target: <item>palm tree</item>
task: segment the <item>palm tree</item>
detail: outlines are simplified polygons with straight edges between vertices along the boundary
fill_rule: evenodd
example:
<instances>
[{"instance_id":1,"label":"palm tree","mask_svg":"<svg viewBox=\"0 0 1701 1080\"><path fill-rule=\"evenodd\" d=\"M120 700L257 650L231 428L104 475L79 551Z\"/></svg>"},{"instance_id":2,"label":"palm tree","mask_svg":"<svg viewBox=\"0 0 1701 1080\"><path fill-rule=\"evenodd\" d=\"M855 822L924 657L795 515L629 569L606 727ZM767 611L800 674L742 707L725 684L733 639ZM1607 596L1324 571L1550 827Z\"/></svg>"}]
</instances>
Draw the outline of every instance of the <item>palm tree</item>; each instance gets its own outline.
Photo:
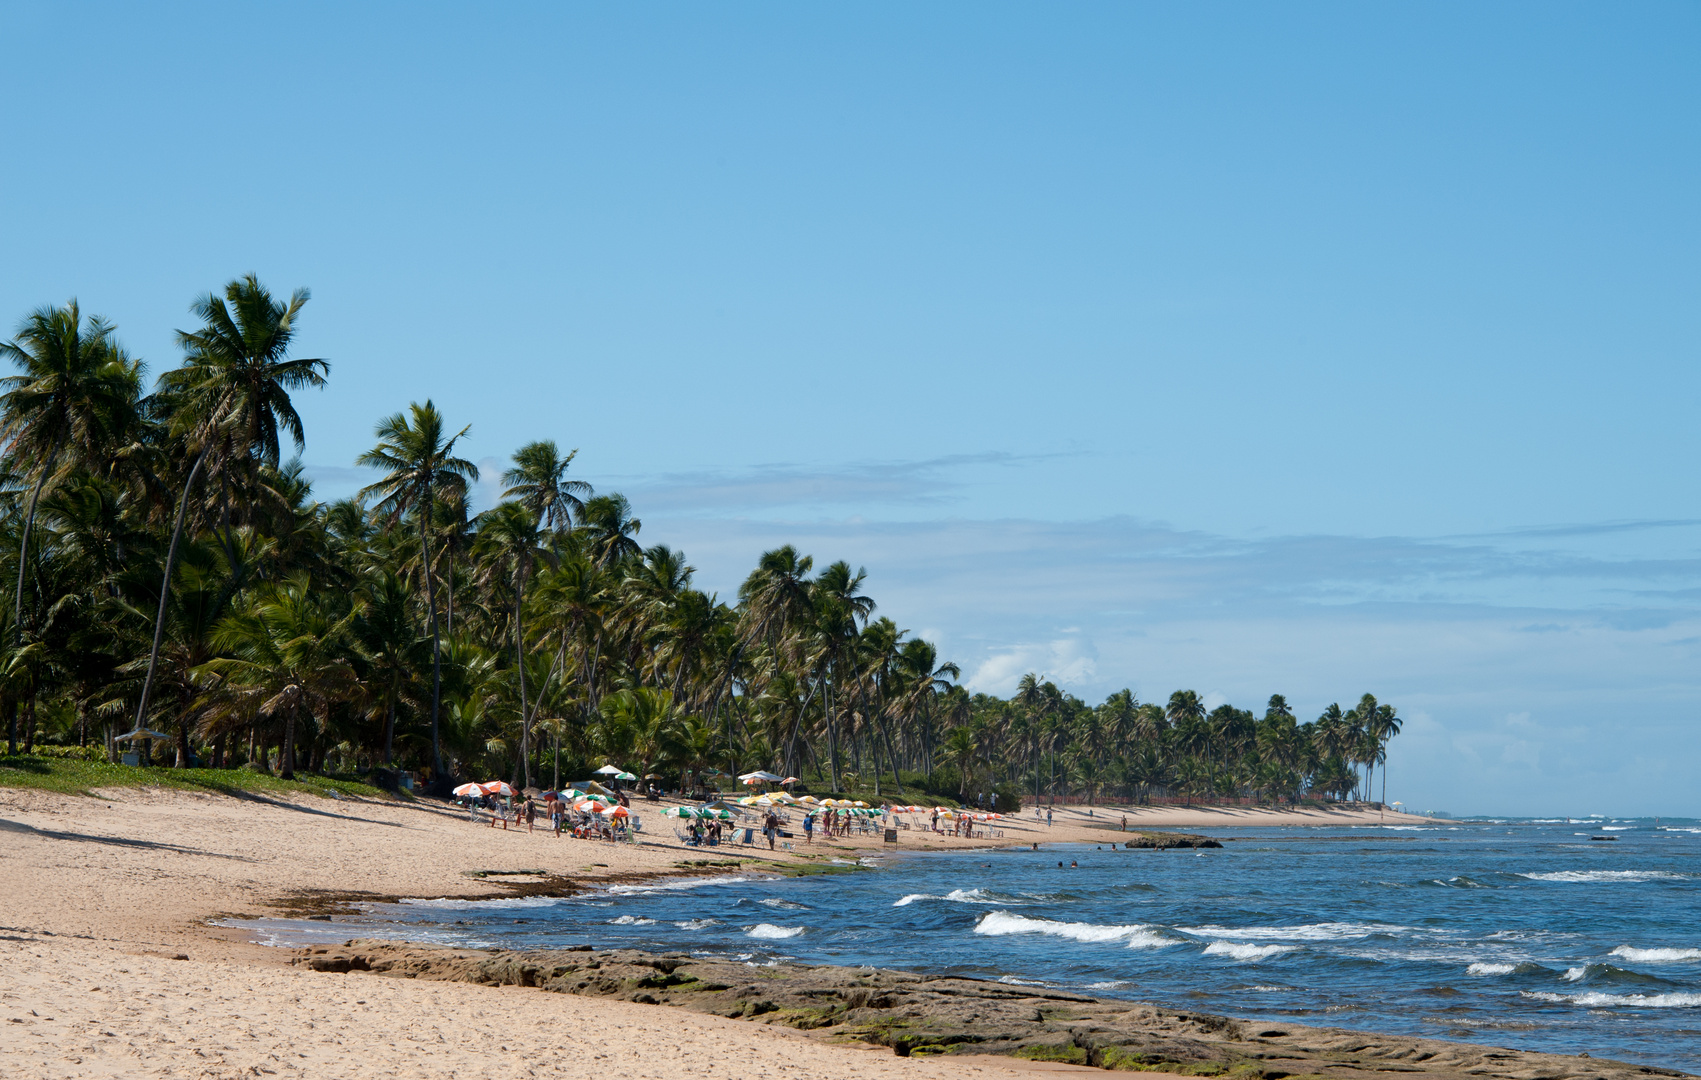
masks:
<instances>
[{"instance_id":1,"label":"palm tree","mask_svg":"<svg viewBox=\"0 0 1701 1080\"><path fill-rule=\"evenodd\" d=\"M1386 747L1388 742L1401 731L1402 723L1394 706L1383 704L1378 707L1368 725L1368 733L1374 738L1377 748L1377 757L1382 767L1383 782L1382 803L1386 806Z\"/></svg>"},{"instance_id":2,"label":"palm tree","mask_svg":"<svg viewBox=\"0 0 1701 1080\"><path fill-rule=\"evenodd\" d=\"M326 612L306 575L298 575L279 585L263 588L241 611L222 622L212 637L215 645L231 654L208 661L203 668L217 679L207 707L211 722L232 716L281 716L284 721L282 779L295 778L295 728L303 710L323 724L333 701L352 698L358 691L358 679L342 652L363 606L357 602L349 613L338 620Z\"/></svg>"},{"instance_id":3,"label":"palm tree","mask_svg":"<svg viewBox=\"0 0 1701 1080\"><path fill-rule=\"evenodd\" d=\"M525 635L522 621L525 583L535 562L554 563L555 556L544 544L544 534L537 517L526 507L516 502L505 502L480 516L478 539L488 568L508 578L514 593L513 619L517 677L521 720L521 746L524 786L531 787L530 736L531 715L528 709L525 676Z\"/></svg>"},{"instance_id":4,"label":"palm tree","mask_svg":"<svg viewBox=\"0 0 1701 1080\"><path fill-rule=\"evenodd\" d=\"M638 556L642 549L634 537L641 529L641 521L630 516L631 507L625 497L617 493L608 495L594 497L583 505L580 515L584 528L588 531L593 559L599 568L605 569Z\"/></svg>"},{"instance_id":5,"label":"palm tree","mask_svg":"<svg viewBox=\"0 0 1701 1080\"><path fill-rule=\"evenodd\" d=\"M84 321L74 298L64 308L42 307L25 318L12 341L0 343L0 356L17 363L23 373L0 379L0 439L6 442L8 456L23 465L19 475L34 478L22 532L13 623L14 636L22 633L22 605L30 538L41 493L55 476L63 452L69 444L77 451L70 464L93 461L111 435L125 427L136 406L142 366L128 357L114 339L114 327L98 316Z\"/></svg>"},{"instance_id":6,"label":"palm tree","mask_svg":"<svg viewBox=\"0 0 1701 1080\"><path fill-rule=\"evenodd\" d=\"M589 497L592 493L591 484L565 478L568 468L578 451L570 451L563 458L553 440L542 440L526 444L513 455L515 466L502 475L507 488L503 491L503 499L518 499L552 530L571 528L576 518L582 519L586 507L579 496Z\"/></svg>"},{"instance_id":7,"label":"palm tree","mask_svg":"<svg viewBox=\"0 0 1701 1080\"><path fill-rule=\"evenodd\" d=\"M384 478L360 491L360 497L379 496L373 511L387 515L392 524L411 509L418 518L432 645L431 739L434 783L440 788L445 778L440 743L441 643L436 600L434 568L430 557L433 507L439 494L464 495L468 481L478 479L478 469L472 462L453 456L454 446L470 429L470 425L446 440L442 416L429 399L423 404L410 404L410 415L397 413L377 424L378 445L358 457L357 464L383 470Z\"/></svg>"},{"instance_id":8,"label":"palm tree","mask_svg":"<svg viewBox=\"0 0 1701 1080\"><path fill-rule=\"evenodd\" d=\"M212 458L221 486L221 514L227 557L235 562L228 512L228 478L238 463L245 465L250 494L256 486L259 464L278 465L280 453L279 430L289 433L298 453L305 445L304 428L289 396L291 390L324 387L330 363L323 359L287 359L298 313L311 295L305 288L294 291L287 305L277 302L252 274L226 285L224 300L207 293L190 308L205 323L200 331L176 333L179 345L186 351L184 365L161 376L160 394L171 414L169 433L195 455L184 484L164 570L150 661L138 703L136 723L139 728L145 719L175 560L191 492L202 464Z\"/></svg>"},{"instance_id":9,"label":"palm tree","mask_svg":"<svg viewBox=\"0 0 1701 1080\"><path fill-rule=\"evenodd\" d=\"M410 675L415 666L419 636L410 617L407 591L401 578L386 568L374 567L360 586L359 593L364 609L357 626L357 637L365 653L377 670L374 682L380 687L378 696L383 705L382 760L387 767L392 764L396 713Z\"/></svg>"}]
</instances>

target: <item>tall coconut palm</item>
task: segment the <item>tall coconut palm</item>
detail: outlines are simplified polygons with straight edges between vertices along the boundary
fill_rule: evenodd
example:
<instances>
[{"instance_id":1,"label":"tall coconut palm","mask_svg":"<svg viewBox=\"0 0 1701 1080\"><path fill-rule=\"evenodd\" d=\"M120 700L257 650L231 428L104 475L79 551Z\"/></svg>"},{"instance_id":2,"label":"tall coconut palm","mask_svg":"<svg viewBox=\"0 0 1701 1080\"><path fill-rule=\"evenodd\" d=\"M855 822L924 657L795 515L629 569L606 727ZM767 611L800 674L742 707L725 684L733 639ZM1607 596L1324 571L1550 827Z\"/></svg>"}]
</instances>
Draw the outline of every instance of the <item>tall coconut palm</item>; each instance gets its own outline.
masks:
<instances>
[{"instance_id":1,"label":"tall coconut palm","mask_svg":"<svg viewBox=\"0 0 1701 1080\"><path fill-rule=\"evenodd\" d=\"M634 538L641 530L641 521L631 516L631 506L625 497L617 493L595 497L584 504L580 514L582 523L590 538L590 548L593 560L599 568L606 569L639 555L643 549Z\"/></svg>"},{"instance_id":2,"label":"tall coconut palm","mask_svg":"<svg viewBox=\"0 0 1701 1080\"><path fill-rule=\"evenodd\" d=\"M408 414L396 413L377 424L378 445L358 457L357 464L383 471L383 478L361 490L361 498L376 496L375 512L388 516L392 524L411 509L418 518L432 647L431 739L434 782L440 787L444 777L440 738L441 672L441 643L435 588L435 572L430 558L433 508L436 498L444 494L463 496L469 481L478 479L478 468L471 462L454 456L454 445L471 430L469 426L447 439L442 416L429 399L423 404L411 403Z\"/></svg>"},{"instance_id":3,"label":"tall coconut palm","mask_svg":"<svg viewBox=\"0 0 1701 1080\"><path fill-rule=\"evenodd\" d=\"M530 739L531 715L528 709L525 675L526 658L523 613L525 586L534 565L540 562L554 563L554 555L545 544L545 535L538 518L525 506L517 502L505 502L480 516L478 544L487 571L503 576L511 585L514 595L513 615L515 656L521 720L521 746L524 786L531 787Z\"/></svg>"},{"instance_id":4,"label":"tall coconut palm","mask_svg":"<svg viewBox=\"0 0 1701 1080\"><path fill-rule=\"evenodd\" d=\"M42 307L25 318L12 341L0 343L0 356L17 364L22 373L0 379L0 438L18 476L33 479L21 537L13 626L14 635L20 634L29 543L42 490L68 466L94 460L112 434L124 428L136 407L142 366L129 358L115 340L113 326L98 316L84 320L74 298L65 307ZM68 446L75 452L63 458Z\"/></svg>"},{"instance_id":5,"label":"tall coconut palm","mask_svg":"<svg viewBox=\"0 0 1701 1080\"><path fill-rule=\"evenodd\" d=\"M580 498L592 496L592 486L584 481L566 479L567 471L578 451L572 450L562 457L555 442L542 439L522 446L513 456L514 467L504 472L503 481L507 485L502 498L518 499L550 529L566 529L582 518L586 506Z\"/></svg>"},{"instance_id":6,"label":"tall coconut palm","mask_svg":"<svg viewBox=\"0 0 1701 1080\"><path fill-rule=\"evenodd\" d=\"M277 302L252 273L226 285L224 300L209 292L196 301L190 310L204 321L201 330L177 332L177 342L186 351L183 365L160 376L160 397L170 413L169 434L194 455L182 492L167 555L149 665L138 703L136 723L139 728L145 720L176 557L191 493L202 466L210 460L221 485L221 520L228 559L234 562L227 495L233 471L242 471L250 495L257 487L259 465L279 465L279 429L290 436L298 453L305 447L304 428L289 395L293 390L324 387L330 364L324 358L288 358L298 315L311 293L297 288L287 304Z\"/></svg>"}]
</instances>

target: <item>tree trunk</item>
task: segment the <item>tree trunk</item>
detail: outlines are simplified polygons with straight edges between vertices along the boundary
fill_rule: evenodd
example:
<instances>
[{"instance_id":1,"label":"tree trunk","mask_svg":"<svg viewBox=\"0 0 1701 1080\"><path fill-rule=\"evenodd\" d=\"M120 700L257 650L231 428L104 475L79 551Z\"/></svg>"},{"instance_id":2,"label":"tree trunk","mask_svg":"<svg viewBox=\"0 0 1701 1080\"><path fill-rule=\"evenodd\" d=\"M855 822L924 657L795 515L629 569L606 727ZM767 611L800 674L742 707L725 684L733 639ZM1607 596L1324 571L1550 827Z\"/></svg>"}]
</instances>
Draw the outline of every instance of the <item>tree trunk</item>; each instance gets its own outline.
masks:
<instances>
[{"instance_id":1,"label":"tree trunk","mask_svg":"<svg viewBox=\"0 0 1701 1080\"><path fill-rule=\"evenodd\" d=\"M281 779L294 780L295 754L294 750L296 719L298 706L292 703L286 718L283 742L280 755L281 767Z\"/></svg>"},{"instance_id":2,"label":"tree trunk","mask_svg":"<svg viewBox=\"0 0 1701 1080\"><path fill-rule=\"evenodd\" d=\"M28 547L40 494L61 450L64 441L62 437L56 442L33 487L20 544L19 567L14 616L13 632L14 644L21 642L22 632L21 610L28 559Z\"/></svg>"},{"instance_id":3,"label":"tree trunk","mask_svg":"<svg viewBox=\"0 0 1701 1080\"><path fill-rule=\"evenodd\" d=\"M422 557L425 561L425 572L432 639L432 680L431 735L434 786L439 786L443 776L443 767L440 749L439 724L440 696L440 638L435 597L435 579L429 551L429 532L431 517L431 493L428 487L423 501L421 519Z\"/></svg>"},{"instance_id":4,"label":"tree trunk","mask_svg":"<svg viewBox=\"0 0 1701 1080\"><path fill-rule=\"evenodd\" d=\"M32 753L33 749L36 725L36 714L35 695L33 690L25 700L24 708L25 726L25 735L23 751L25 755Z\"/></svg>"},{"instance_id":5,"label":"tree trunk","mask_svg":"<svg viewBox=\"0 0 1701 1080\"><path fill-rule=\"evenodd\" d=\"M524 570L523 565L517 569L515 585L516 590L515 613L516 657L521 713L521 753L524 764L523 777L524 787L531 788L530 732L531 718L528 712L524 665L525 661L522 616Z\"/></svg>"},{"instance_id":6,"label":"tree trunk","mask_svg":"<svg viewBox=\"0 0 1701 1080\"><path fill-rule=\"evenodd\" d=\"M395 709L395 695L393 687L387 706L384 732L383 755L384 766L389 767L392 763L392 755Z\"/></svg>"},{"instance_id":7,"label":"tree trunk","mask_svg":"<svg viewBox=\"0 0 1701 1080\"><path fill-rule=\"evenodd\" d=\"M163 632L164 621L174 567L185 518L191 488L208 452L205 448L197 457L185 482L169 546L147 670L137 709L135 728L143 728Z\"/></svg>"}]
</instances>

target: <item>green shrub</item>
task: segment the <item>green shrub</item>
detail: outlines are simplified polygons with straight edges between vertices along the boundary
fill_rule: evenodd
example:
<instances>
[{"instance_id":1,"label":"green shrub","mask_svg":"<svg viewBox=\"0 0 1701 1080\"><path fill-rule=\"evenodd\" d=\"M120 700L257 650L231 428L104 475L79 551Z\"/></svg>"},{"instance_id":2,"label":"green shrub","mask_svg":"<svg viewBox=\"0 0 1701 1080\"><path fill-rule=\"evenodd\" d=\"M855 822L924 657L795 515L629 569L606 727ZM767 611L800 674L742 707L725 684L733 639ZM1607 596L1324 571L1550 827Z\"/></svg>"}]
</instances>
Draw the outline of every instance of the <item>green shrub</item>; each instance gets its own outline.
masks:
<instances>
[{"instance_id":1,"label":"green shrub","mask_svg":"<svg viewBox=\"0 0 1701 1080\"><path fill-rule=\"evenodd\" d=\"M106 758L105 748L101 745L75 746L64 746L37 744L33 749L33 753L37 756L51 759L88 762L104 762Z\"/></svg>"}]
</instances>

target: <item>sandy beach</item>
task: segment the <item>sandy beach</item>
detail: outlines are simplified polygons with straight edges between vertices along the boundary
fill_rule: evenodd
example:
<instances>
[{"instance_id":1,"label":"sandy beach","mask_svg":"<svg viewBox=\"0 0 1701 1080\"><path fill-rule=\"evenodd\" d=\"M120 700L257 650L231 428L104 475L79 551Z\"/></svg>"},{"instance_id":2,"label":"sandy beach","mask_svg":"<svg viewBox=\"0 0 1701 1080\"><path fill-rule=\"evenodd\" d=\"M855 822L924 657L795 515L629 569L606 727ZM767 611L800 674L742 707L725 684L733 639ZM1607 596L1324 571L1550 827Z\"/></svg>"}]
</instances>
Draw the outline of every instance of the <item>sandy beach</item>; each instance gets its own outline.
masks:
<instances>
[{"instance_id":1,"label":"sandy beach","mask_svg":"<svg viewBox=\"0 0 1701 1080\"><path fill-rule=\"evenodd\" d=\"M796 846L793 853L725 847L701 850L680 844L652 803L637 808L651 826L639 844L609 844L472 824L464 813L436 804L310 797L292 801L140 789L110 790L97 799L0 788L0 1075L30 1077L303 1075L365 1077L545 1076L593 1067L626 1076L999 1076L1072 1067L998 1059L911 1059L813 1040L788 1030L710 1016L681 1017L670 1008L463 984L363 977L342 981L287 966L290 952L253 945L240 931L210 925L214 919L316 909L338 900L415 896L497 897L521 890L568 890L612 879L714 870L680 864L746 858L776 870L881 847L878 837ZM902 851L1001 844L1108 841L1121 808L1059 809L1050 828L1032 817L1005 819L999 839L973 841L911 830L900 833ZM1376 823L1377 813L1130 808L1129 828ZM1423 820L1388 814L1388 824Z\"/></svg>"}]
</instances>

